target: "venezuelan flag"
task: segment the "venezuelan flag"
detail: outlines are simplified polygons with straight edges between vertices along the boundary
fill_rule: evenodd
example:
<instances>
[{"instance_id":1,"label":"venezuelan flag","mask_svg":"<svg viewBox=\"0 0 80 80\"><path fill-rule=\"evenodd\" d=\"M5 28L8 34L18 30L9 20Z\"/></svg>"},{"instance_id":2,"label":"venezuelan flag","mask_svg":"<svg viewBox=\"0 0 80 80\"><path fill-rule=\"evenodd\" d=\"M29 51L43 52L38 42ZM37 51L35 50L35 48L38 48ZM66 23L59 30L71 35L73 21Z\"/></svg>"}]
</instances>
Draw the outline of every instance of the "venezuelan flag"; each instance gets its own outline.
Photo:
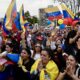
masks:
<instances>
[{"instance_id":1,"label":"venezuelan flag","mask_svg":"<svg viewBox=\"0 0 80 80\"><path fill-rule=\"evenodd\" d=\"M7 34L10 34L9 30L7 29L5 25L6 23L6 15L3 20L3 29L7 36Z\"/></svg>"},{"instance_id":2,"label":"venezuelan flag","mask_svg":"<svg viewBox=\"0 0 80 80\"><path fill-rule=\"evenodd\" d=\"M16 2L15 0L14 4L11 15L11 18L16 18L17 14Z\"/></svg>"},{"instance_id":3,"label":"venezuelan flag","mask_svg":"<svg viewBox=\"0 0 80 80\"><path fill-rule=\"evenodd\" d=\"M25 33L24 21L24 11L23 4L20 9L20 21L21 27L24 33Z\"/></svg>"},{"instance_id":4,"label":"venezuelan flag","mask_svg":"<svg viewBox=\"0 0 80 80\"><path fill-rule=\"evenodd\" d=\"M14 0L12 0L7 10L6 15L7 17L6 22L9 21L14 13L12 15L12 13L14 10L15 5L16 1Z\"/></svg>"},{"instance_id":5,"label":"venezuelan flag","mask_svg":"<svg viewBox=\"0 0 80 80\"><path fill-rule=\"evenodd\" d=\"M14 24L16 24L16 27L18 30L22 30L20 22L20 15L18 11L17 14L17 15L14 21Z\"/></svg>"},{"instance_id":6,"label":"venezuelan flag","mask_svg":"<svg viewBox=\"0 0 80 80\"><path fill-rule=\"evenodd\" d=\"M16 6L16 2L15 0L14 4L11 15L12 27L13 32L14 32L18 31L17 26L15 22L15 20L17 16L17 11ZM17 22L18 22L18 21L17 20Z\"/></svg>"},{"instance_id":7,"label":"venezuelan flag","mask_svg":"<svg viewBox=\"0 0 80 80\"><path fill-rule=\"evenodd\" d=\"M4 18L3 24L3 28L4 32L6 32L8 35L10 33L9 30L12 30L12 25L14 20L16 16L17 11L16 8L16 0L12 0L12 1L8 8Z\"/></svg>"},{"instance_id":8,"label":"venezuelan flag","mask_svg":"<svg viewBox=\"0 0 80 80\"><path fill-rule=\"evenodd\" d=\"M12 23L14 20L17 14L16 4L16 0L12 0L12 1L7 10L6 15L6 28L8 29L12 29Z\"/></svg>"},{"instance_id":9,"label":"venezuelan flag","mask_svg":"<svg viewBox=\"0 0 80 80\"><path fill-rule=\"evenodd\" d=\"M68 17L73 18L74 18L74 15L72 11L68 8L67 8L65 4L62 4L55 6L52 8L45 8L44 10L46 14L46 15L48 18L53 17L53 20L55 18L59 19L60 18L70 18ZM60 8L61 6L61 10Z\"/></svg>"}]
</instances>

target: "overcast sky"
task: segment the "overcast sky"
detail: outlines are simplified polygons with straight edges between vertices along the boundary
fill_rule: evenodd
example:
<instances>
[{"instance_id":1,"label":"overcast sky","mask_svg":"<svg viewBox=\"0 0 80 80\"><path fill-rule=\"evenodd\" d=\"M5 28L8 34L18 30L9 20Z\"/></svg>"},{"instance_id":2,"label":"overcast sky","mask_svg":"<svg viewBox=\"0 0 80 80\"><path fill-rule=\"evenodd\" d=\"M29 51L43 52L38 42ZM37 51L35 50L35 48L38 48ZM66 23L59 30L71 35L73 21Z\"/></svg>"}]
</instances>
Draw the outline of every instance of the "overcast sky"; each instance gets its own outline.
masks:
<instances>
[{"instance_id":1,"label":"overcast sky","mask_svg":"<svg viewBox=\"0 0 80 80\"><path fill-rule=\"evenodd\" d=\"M47 5L52 5L53 4L53 0L16 0L17 6L17 8L18 12L23 2L24 8L25 11L29 10L30 14L33 16L34 15L38 15L38 9L41 8L49 6ZM0 18L4 17L4 16L9 5L11 1L12 0L0 0Z\"/></svg>"}]
</instances>

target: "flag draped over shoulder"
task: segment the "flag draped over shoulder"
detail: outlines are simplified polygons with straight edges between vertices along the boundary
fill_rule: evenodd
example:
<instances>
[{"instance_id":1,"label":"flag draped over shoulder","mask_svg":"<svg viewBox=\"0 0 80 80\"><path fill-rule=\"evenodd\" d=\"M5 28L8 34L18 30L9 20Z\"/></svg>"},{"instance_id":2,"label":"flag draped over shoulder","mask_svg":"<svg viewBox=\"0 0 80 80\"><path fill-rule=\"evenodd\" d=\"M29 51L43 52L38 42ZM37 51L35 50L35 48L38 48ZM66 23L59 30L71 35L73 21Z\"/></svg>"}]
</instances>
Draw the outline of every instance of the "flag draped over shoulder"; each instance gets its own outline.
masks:
<instances>
[{"instance_id":1,"label":"flag draped over shoulder","mask_svg":"<svg viewBox=\"0 0 80 80\"><path fill-rule=\"evenodd\" d=\"M12 25L14 21L15 17L16 19L17 13L16 4L16 0L12 0L12 1L7 10L6 15L6 28L11 29L12 29Z\"/></svg>"},{"instance_id":2,"label":"flag draped over shoulder","mask_svg":"<svg viewBox=\"0 0 80 80\"><path fill-rule=\"evenodd\" d=\"M17 10L16 6L16 2L15 0L14 4L11 15L12 27L12 29L14 32L19 30L17 28L16 25L15 20L17 16Z\"/></svg>"},{"instance_id":3,"label":"flag draped over shoulder","mask_svg":"<svg viewBox=\"0 0 80 80\"><path fill-rule=\"evenodd\" d=\"M47 64L45 68L45 69L41 69L39 77L39 80L45 80L45 71L46 69L47 74L48 74L50 79L47 80L56 80L57 77L59 72L57 65L55 64L56 63L50 60ZM33 73L37 70L39 62L42 60L40 59L38 59L33 65L31 68L31 69L30 73L33 74L35 74Z\"/></svg>"}]
</instances>

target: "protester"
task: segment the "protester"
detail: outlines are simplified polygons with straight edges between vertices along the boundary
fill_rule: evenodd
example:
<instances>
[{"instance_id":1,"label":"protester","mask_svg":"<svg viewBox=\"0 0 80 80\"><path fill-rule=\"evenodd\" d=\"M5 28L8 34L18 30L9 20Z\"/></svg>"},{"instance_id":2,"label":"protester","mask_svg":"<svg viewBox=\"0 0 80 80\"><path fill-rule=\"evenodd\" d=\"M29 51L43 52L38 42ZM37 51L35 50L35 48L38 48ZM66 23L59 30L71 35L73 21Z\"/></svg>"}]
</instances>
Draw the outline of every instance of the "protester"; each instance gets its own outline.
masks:
<instances>
[{"instance_id":1,"label":"protester","mask_svg":"<svg viewBox=\"0 0 80 80\"><path fill-rule=\"evenodd\" d=\"M34 60L36 60L40 58L42 48L40 43L36 43L35 46L35 50L33 50L33 56L32 56Z\"/></svg>"},{"instance_id":2,"label":"protester","mask_svg":"<svg viewBox=\"0 0 80 80\"><path fill-rule=\"evenodd\" d=\"M67 59L66 62L66 68L63 68L62 71L61 70L57 79L58 80L80 80L80 67L77 62L76 56L72 55L73 54L70 54Z\"/></svg>"},{"instance_id":3,"label":"protester","mask_svg":"<svg viewBox=\"0 0 80 80\"><path fill-rule=\"evenodd\" d=\"M30 72L28 71L30 71L32 66L34 62L34 61L31 57L31 53L29 49L24 49L26 48L22 49L20 56L22 58L19 58L18 64L13 67L14 72L13 70L14 76L14 80L31 80Z\"/></svg>"},{"instance_id":4,"label":"protester","mask_svg":"<svg viewBox=\"0 0 80 80\"><path fill-rule=\"evenodd\" d=\"M65 59L63 55L63 51L61 46L58 46L56 50L54 50L53 54L54 60L57 65L59 69L60 71L62 67L65 67L66 61L65 63Z\"/></svg>"},{"instance_id":5,"label":"protester","mask_svg":"<svg viewBox=\"0 0 80 80\"><path fill-rule=\"evenodd\" d=\"M78 58L79 65L80 63L80 36L79 36L76 41L76 49L75 50L77 60Z\"/></svg>"},{"instance_id":6,"label":"protester","mask_svg":"<svg viewBox=\"0 0 80 80\"><path fill-rule=\"evenodd\" d=\"M41 59L38 59L33 65L31 69L32 79L33 80L46 80L44 79L49 80L55 80L57 78L58 74L59 71L57 66L53 60L53 57L51 49L45 49L41 51Z\"/></svg>"},{"instance_id":7,"label":"protester","mask_svg":"<svg viewBox=\"0 0 80 80\"><path fill-rule=\"evenodd\" d=\"M10 41L10 43L6 43L5 51L1 53L0 54L0 58L5 57L6 57L7 54L12 54L13 52L13 45Z\"/></svg>"},{"instance_id":8,"label":"protester","mask_svg":"<svg viewBox=\"0 0 80 80\"><path fill-rule=\"evenodd\" d=\"M65 41L65 50L64 50L67 54L71 53L75 55L74 48L75 50L76 44L76 40L80 35L80 30L78 30L80 25L80 22L77 22L74 28L74 30L72 30L69 32Z\"/></svg>"},{"instance_id":9,"label":"protester","mask_svg":"<svg viewBox=\"0 0 80 80\"><path fill-rule=\"evenodd\" d=\"M51 41L50 49L51 48L53 50L57 49L56 48L56 35L53 35Z\"/></svg>"},{"instance_id":10,"label":"protester","mask_svg":"<svg viewBox=\"0 0 80 80\"><path fill-rule=\"evenodd\" d=\"M21 56L23 61L23 65L25 65L27 70L30 71L31 69L31 67L35 61L33 61L35 60L31 58L31 53L29 48L25 49L24 47L21 52Z\"/></svg>"}]
</instances>

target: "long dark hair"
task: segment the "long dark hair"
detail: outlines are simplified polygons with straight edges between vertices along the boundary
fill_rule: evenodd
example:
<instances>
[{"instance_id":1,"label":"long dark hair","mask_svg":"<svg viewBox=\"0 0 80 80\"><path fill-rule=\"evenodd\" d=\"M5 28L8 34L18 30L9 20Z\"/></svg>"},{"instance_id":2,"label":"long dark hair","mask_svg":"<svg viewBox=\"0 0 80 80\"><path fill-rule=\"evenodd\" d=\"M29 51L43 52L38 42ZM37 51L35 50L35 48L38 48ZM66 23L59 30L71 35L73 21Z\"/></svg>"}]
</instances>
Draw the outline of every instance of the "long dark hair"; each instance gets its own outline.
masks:
<instances>
[{"instance_id":1,"label":"long dark hair","mask_svg":"<svg viewBox=\"0 0 80 80\"><path fill-rule=\"evenodd\" d=\"M10 42L11 43L6 43L6 45L7 45L11 48L13 48L13 44Z\"/></svg>"},{"instance_id":2,"label":"long dark hair","mask_svg":"<svg viewBox=\"0 0 80 80\"><path fill-rule=\"evenodd\" d=\"M30 59L31 57L31 52L29 48L24 48L21 50L25 50L28 54Z\"/></svg>"},{"instance_id":3,"label":"long dark hair","mask_svg":"<svg viewBox=\"0 0 80 80\"><path fill-rule=\"evenodd\" d=\"M36 53L35 47L36 47L35 45L33 55L32 57L34 57ZM42 47L40 46L39 45L40 51L41 52L42 51ZM42 45L39 43L37 43L34 45L38 44Z\"/></svg>"},{"instance_id":4,"label":"long dark hair","mask_svg":"<svg viewBox=\"0 0 80 80\"><path fill-rule=\"evenodd\" d=\"M54 60L53 53L53 52L50 48L46 48L41 51L47 51L48 54L50 58L50 60Z\"/></svg>"},{"instance_id":5,"label":"long dark hair","mask_svg":"<svg viewBox=\"0 0 80 80\"><path fill-rule=\"evenodd\" d=\"M71 54L67 55L69 56L73 56L73 58L74 58L76 62L78 62L77 55Z\"/></svg>"}]
</instances>

